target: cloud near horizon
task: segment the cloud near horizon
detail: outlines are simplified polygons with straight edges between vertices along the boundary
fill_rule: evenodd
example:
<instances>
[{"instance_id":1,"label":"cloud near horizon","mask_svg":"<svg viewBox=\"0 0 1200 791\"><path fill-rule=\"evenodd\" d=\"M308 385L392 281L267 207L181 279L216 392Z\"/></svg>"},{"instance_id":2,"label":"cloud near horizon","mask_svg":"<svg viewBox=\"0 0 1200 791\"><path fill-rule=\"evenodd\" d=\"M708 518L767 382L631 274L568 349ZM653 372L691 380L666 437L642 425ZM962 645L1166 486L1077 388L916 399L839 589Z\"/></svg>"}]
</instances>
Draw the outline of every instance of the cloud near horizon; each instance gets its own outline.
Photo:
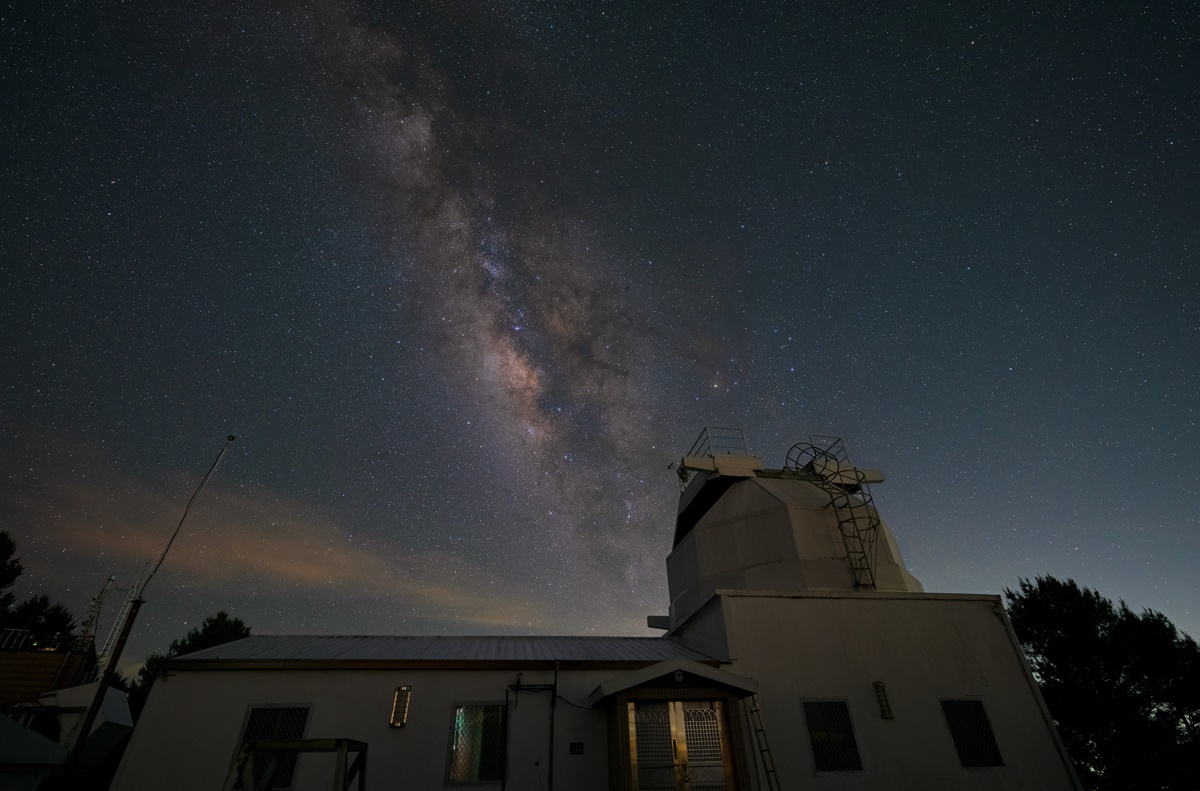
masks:
<instances>
[{"instance_id":1,"label":"cloud near horizon","mask_svg":"<svg viewBox=\"0 0 1200 791\"><path fill-rule=\"evenodd\" d=\"M386 546L354 537L333 515L301 501L264 488L223 486L217 479L197 503L146 595L161 599L169 588L208 593L239 591L244 602L287 599L296 603L336 601L338 608L390 606L396 608L398 625L444 620L482 628L516 626L540 631L554 627L542 614L553 611L547 602L532 601L533 593L464 558L439 551L408 551L390 542ZM0 497L3 528L11 531L26 569L18 595L50 588L82 617L86 602L110 574L118 574L118 585L126 585L160 555L177 523L190 485L185 474L164 473L136 478L123 473L95 451L73 449L73 465L32 464L25 477Z\"/></svg>"}]
</instances>

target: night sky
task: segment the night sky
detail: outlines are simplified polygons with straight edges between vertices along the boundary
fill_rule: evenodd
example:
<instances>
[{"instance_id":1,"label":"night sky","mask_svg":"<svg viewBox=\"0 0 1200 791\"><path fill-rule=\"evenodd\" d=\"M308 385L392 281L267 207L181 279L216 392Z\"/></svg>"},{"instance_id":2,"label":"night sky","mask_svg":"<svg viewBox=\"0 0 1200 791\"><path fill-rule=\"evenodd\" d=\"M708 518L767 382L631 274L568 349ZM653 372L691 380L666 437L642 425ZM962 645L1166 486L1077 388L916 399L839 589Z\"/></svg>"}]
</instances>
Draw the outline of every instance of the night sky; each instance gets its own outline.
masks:
<instances>
[{"instance_id":1,"label":"night sky","mask_svg":"<svg viewBox=\"0 0 1200 791\"><path fill-rule=\"evenodd\" d=\"M26 570L14 593L46 592L81 614L110 573L126 586L161 552L194 488L230 433L238 436L150 588L126 658L134 663L223 608L263 633L444 634L646 634L645 615L667 612L665 561L672 535L678 480L669 469L706 424L744 427L752 450L774 468L809 433L843 436L854 460L889 475L873 492L913 572L930 591L996 593L1038 573L1071 578L1200 633L1200 12L1192 2L1002 3L338 2L4 3L0 43L0 528L12 532Z\"/></svg>"}]
</instances>

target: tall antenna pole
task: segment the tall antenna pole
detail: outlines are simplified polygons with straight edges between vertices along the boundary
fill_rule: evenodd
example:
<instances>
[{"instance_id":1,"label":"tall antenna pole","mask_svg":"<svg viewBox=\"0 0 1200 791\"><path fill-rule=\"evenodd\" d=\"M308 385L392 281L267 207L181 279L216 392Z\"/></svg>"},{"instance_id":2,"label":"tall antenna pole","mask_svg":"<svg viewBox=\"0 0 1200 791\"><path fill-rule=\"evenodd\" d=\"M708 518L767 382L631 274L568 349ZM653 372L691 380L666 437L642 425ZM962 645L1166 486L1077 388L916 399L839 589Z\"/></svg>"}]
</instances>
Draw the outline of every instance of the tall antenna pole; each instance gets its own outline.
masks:
<instances>
[{"instance_id":1,"label":"tall antenna pole","mask_svg":"<svg viewBox=\"0 0 1200 791\"><path fill-rule=\"evenodd\" d=\"M195 503L230 446L237 438L233 435L229 435L225 444L188 502L179 523L154 567L146 578L136 596L129 603L129 611L115 646L102 675L94 698L88 710L66 765L66 773L68 777L76 771L90 732L98 715L103 699L115 673L117 664L130 634L140 608L144 601L142 596L149 582L160 567Z\"/></svg>"},{"instance_id":2,"label":"tall antenna pole","mask_svg":"<svg viewBox=\"0 0 1200 791\"><path fill-rule=\"evenodd\" d=\"M133 600L137 598L139 588L142 581L148 573L151 564L147 562L138 578L127 588L117 588L127 594L111 626L102 648L98 653L98 659L96 671L97 676L103 670L121 631L127 615L132 605Z\"/></svg>"}]
</instances>

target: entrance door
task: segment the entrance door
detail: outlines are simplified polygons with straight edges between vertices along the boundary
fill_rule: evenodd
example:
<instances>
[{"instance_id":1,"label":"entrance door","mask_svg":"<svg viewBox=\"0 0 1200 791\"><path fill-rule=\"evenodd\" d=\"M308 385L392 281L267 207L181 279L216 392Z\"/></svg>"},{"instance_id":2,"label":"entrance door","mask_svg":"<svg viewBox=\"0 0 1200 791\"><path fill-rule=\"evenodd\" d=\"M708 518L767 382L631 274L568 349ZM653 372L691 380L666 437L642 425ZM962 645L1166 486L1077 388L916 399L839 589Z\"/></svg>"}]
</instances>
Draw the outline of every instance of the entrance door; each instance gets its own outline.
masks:
<instances>
[{"instance_id":1,"label":"entrance door","mask_svg":"<svg viewBox=\"0 0 1200 791\"><path fill-rule=\"evenodd\" d=\"M632 775L637 791L728 791L732 786L723 722L721 701L656 701L629 703Z\"/></svg>"}]
</instances>

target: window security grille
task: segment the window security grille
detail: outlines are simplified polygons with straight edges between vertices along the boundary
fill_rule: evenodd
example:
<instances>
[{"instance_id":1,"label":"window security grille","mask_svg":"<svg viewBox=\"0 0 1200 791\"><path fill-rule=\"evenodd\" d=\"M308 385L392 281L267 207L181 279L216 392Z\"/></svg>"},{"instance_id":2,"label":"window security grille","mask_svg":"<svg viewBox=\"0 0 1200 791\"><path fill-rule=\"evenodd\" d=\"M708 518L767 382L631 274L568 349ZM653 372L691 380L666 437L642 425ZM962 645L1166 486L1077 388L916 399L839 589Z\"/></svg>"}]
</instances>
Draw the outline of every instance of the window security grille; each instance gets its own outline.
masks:
<instances>
[{"instance_id":1,"label":"window security grille","mask_svg":"<svg viewBox=\"0 0 1200 791\"><path fill-rule=\"evenodd\" d=\"M843 701L808 701L803 705L816 771L860 771L862 767L847 703Z\"/></svg>"},{"instance_id":2,"label":"window security grille","mask_svg":"<svg viewBox=\"0 0 1200 791\"><path fill-rule=\"evenodd\" d=\"M1003 766L1003 762L982 702L978 700L942 700L941 704L962 767L994 767Z\"/></svg>"},{"instance_id":3,"label":"window security grille","mask_svg":"<svg viewBox=\"0 0 1200 791\"><path fill-rule=\"evenodd\" d=\"M261 740L275 740L302 739L309 712L307 707L272 707L252 707L247 721L242 743ZM298 753L275 752L256 754L252 757L253 765L254 788L275 791L290 789L298 758ZM236 788L244 788L239 780Z\"/></svg>"},{"instance_id":4,"label":"window security grille","mask_svg":"<svg viewBox=\"0 0 1200 791\"><path fill-rule=\"evenodd\" d=\"M638 706L635 713L636 745L639 771L673 766L675 755L671 735L670 711L666 703L649 703Z\"/></svg>"},{"instance_id":5,"label":"window security grille","mask_svg":"<svg viewBox=\"0 0 1200 791\"><path fill-rule=\"evenodd\" d=\"M710 708L684 708L683 711L689 763L721 763L722 759L718 713Z\"/></svg>"},{"instance_id":6,"label":"window security grille","mask_svg":"<svg viewBox=\"0 0 1200 791\"><path fill-rule=\"evenodd\" d=\"M727 787L721 741L720 716L718 710L707 705L684 702L682 708L687 754L687 772L690 791L726 791Z\"/></svg>"},{"instance_id":7,"label":"window security grille","mask_svg":"<svg viewBox=\"0 0 1200 791\"><path fill-rule=\"evenodd\" d=\"M449 772L449 782L474 782L501 781L504 776L506 741L506 713L504 704L455 706Z\"/></svg>"}]
</instances>

